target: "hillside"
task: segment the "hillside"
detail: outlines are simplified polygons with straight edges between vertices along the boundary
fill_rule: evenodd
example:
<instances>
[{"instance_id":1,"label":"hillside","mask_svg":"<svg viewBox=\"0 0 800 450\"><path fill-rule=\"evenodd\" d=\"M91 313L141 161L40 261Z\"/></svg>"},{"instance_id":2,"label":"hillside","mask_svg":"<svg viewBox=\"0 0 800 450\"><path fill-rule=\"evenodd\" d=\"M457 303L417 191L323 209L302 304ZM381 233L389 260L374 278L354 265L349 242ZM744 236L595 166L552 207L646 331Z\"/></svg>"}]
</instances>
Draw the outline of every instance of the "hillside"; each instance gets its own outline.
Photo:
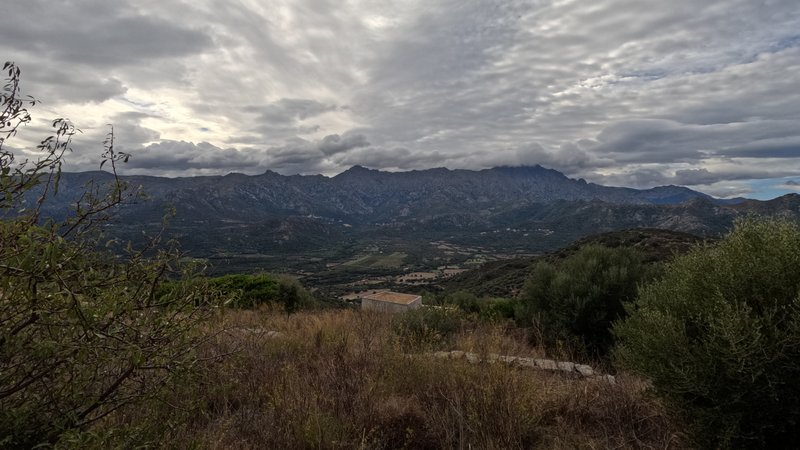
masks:
<instances>
[{"instance_id":1,"label":"hillside","mask_svg":"<svg viewBox=\"0 0 800 450\"><path fill-rule=\"evenodd\" d=\"M384 172L356 166L336 176L283 176L270 171L257 176L236 175L177 178L137 176L122 177L123 182L146 193L148 197L118 209L114 226L108 229L118 238L136 240L146 231L158 229L167 206L176 209L169 231L192 256L211 260L219 271L255 270L318 271L329 263L347 261L370 248L419 255L406 263L423 267L464 262L438 250L432 241L475 248L480 253L522 255L554 250L587 235L629 228L659 228L712 237L728 229L736 217L751 214L800 216L800 195L792 194L767 202L751 200L723 201L683 187L667 186L644 190L604 186L569 178L559 172L541 167L501 167L477 171L438 169L404 172ZM90 180L109 181L110 175L104 172L64 173L60 192L45 207L45 214L62 218Z\"/></svg>"},{"instance_id":2,"label":"hillside","mask_svg":"<svg viewBox=\"0 0 800 450\"><path fill-rule=\"evenodd\" d=\"M478 268L465 272L438 284L438 287L448 292L467 291L479 296L504 297L514 297L521 288L536 263L540 261L557 261L572 254L585 245L598 244L610 247L628 247L637 249L641 252L646 262L659 262L671 259L674 255L684 253L693 246L713 238L703 238L687 233L656 229L629 229L619 231L603 233L583 238L559 250L536 257L490 262Z\"/></svg>"}]
</instances>

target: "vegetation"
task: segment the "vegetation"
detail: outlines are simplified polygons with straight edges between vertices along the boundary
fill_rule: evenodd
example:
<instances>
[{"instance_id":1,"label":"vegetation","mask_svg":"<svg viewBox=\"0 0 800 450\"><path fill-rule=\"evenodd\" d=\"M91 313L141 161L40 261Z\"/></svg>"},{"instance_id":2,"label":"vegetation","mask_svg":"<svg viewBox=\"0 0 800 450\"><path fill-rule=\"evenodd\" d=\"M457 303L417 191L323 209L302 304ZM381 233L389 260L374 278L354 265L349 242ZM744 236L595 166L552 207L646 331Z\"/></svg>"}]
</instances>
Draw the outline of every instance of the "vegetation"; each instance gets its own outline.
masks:
<instances>
[{"instance_id":1,"label":"vegetation","mask_svg":"<svg viewBox=\"0 0 800 450\"><path fill-rule=\"evenodd\" d=\"M686 233L659 229L630 229L592 235L581 239L565 247L547 254L531 258L519 258L485 263L478 268L458 275L438 284L447 292L466 291L480 296L515 298L521 291L527 279L535 266L540 262L555 264L580 250L587 245L600 245L611 248L632 248L638 251L645 263L654 264L671 260L675 255L685 253L696 245L714 239L701 237Z\"/></svg>"},{"instance_id":2,"label":"vegetation","mask_svg":"<svg viewBox=\"0 0 800 450\"><path fill-rule=\"evenodd\" d=\"M604 355L612 345L611 323L625 315L624 305L635 297L638 284L650 278L652 269L643 264L641 254L630 248L612 248L589 244L556 264L539 262L526 282L517 307L517 321L528 326L534 325L543 335L547 343L569 346L579 350L585 350L594 355Z\"/></svg>"},{"instance_id":3,"label":"vegetation","mask_svg":"<svg viewBox=\"0 0 800 450\"><path fill-rule=\"evenodd\" d=\"M204 448L643 448L675 448L686 444L678 428L687 428L698 447L770 448L791 446L798 440L800 351L800 224L783 219L743 220L717 245L700 246L669 263L660 279L650 282L660 269L653 265L687 249L697 238L676 233L632 230L602 235L539 259L497 262L481 277L462 275L449 285L459 287L431 297L437 305L392 316L352 310L302 312L316 302L296 279L265 274L206 277L185 259L175 244L164 239L163 229L147 235L139 248L102 235L114 211L141 193L128 189L115 172L130 156L115 150L113 128L105 142L101 163L112 172L109 185L88 184L70 216L60 222L40 212L48 200L58 194L61 166L76 129L65 119L53 121L54 133L40 142L36 160L19 161L5 145L30 118L26 108L36 102L19 98L19 68L6 63L7 80L0 107L0 448L126 448L156 446ZM457 349L483 355L545 356L543 346L531 346L521 325L539 333L538 343L576 349L584 361L612 349L622 371L616 384L490 363L487 357L479 364L432 357L432 352ZM437 258L412 248L351 260L357 247L346 242L350 262L331 272L351 283L355 269L380 273L407 264L431 264ZM673 411L670 415L645 390L650 384ZM644 377L644 382L626 375L626 370Z\"/></svg>"},{"instance_id":4,"label":"vegetation","mask_svg":"<svg viewBox=\"0 0 800 450\"><path fill-rule=\"evenodd\" d=\"M267 274L252 275L240 274L235 274L212 278L209 281L210 286L223 293L234 295L234 299L230 306L242 308L251 308L266 304L277 304L283 307L286 312L290 314L302 308L310 308L314 303L312 296L296 279L286 276L275 276Z\"/></svg>"},{"instance_id":5,"label":"vegetation","mask_svg":"<svg viewBox=\"0 0 800 450\"><path fill-rule=\"evenodd\" d=\"M207 366L196 382L181 386L158 407L115 416L101 425L121 430L135 429L142 422L172 422L171 432L157 437L158 446L233 449L278 448L294 449L311 448L403 448L426 449L455 448L679 448L679 435L657 402L644 396L637 383L608 384L599 380L575 380L549 373L525 370L501 364L472 365L464 361L438 359L412 350L394 331L391 316L355 311L300 312L289 316L257 310L232 310L209 330L217 337L203 348L209 355L230 354L217 363ZM523 337L511 337L502 326L480 325L452 333L448 342L432 348L454 348L480 353L529 354L532 350ZM106 434L99 426L93 435L81 442L87 447L118 447L131 433ZM273 330L281 333L277 336L244 330ZM139 444L148 442L146 435L139 435Z\"/></svg>"},{"instance_id":6,"label":"vegetation","mask_svg":"<svg viewBox=\"0 0 800 450\"><path fill-rule=\"evenodd\" d=\"M467 323L467 316L457 308L449 307L426 307L406 312L398 316L394 324L394 330L400 336L405 347L416 349L429 349L451 342L451 338L459 331L463 330Z\"/></svg>"},{"instance_id":7,"label":"vegetation","mask_svg":"<svg viewBox=\"0 0 800 450\"><path fill-rule=\"evenodd\" d=\"M784 448L794 446L800 437L800 411L797 407L800 398L800 285L800 225L783 219L761 220L749 219L738 222L734 230L717 245L700 247L672 262L661 280L644 287L630 310L630 316L613 329L619 341L615 354L622 367L640 374L651 380L656 390L691 423L699 447L706 448Z\"/></svg>"},{"instance_id":8,"label":"vegetation","mask_svg":"<svg viewBox=\"0 0 800 450\"><path fill-rule=\"evenodd\" d=\"M225 299L200 278L193 278L191 269L178 264L181 254L171 243L160 243L160 235L151 236L148 245L140 249L120 248L102 238L97 225L108 219L108 213L138 193L128 191L116 176L110 186L89 185L77 203L74 215L61 223L39 216L42 204L58 191L62 162L75 130L64 118L53 121L54 134L42 140L38 148L41 156L35 160L19 161L5 145L19 127L31 121L26 107L36 102L19 99L20 69L8 62L4 67L9 79L2 92L0 115L0 212L5 217L0 223L0 448L29 448L39 444L55 444L68 434L84 431L116 412L131 407L147 409L152 402L190 376L202 359L196 351L208 337L199 332L198 326L210 318ZM129 156L115 151L113 129L106 141L102 162L116 174L116 164L125 161ZM169 276L182 276L184 280L165 295L157 296L161 283Z\"/></svg>"},{"instance_id":9,"label":"vegetation","mask_svg":"<svg viewBox=\"0 0 800 450\"><path fill-rule=\"evenodd\" d=\"M472 293L467 291L456 291L456 292L437 295L428 295L425 299L426 303L431 304L449 306L458 308L465 313L474 315L481 320L490 321L500 321L514 318L515 301L507 298L491 297L479 297Z\"/></svg>"}]
</instances>

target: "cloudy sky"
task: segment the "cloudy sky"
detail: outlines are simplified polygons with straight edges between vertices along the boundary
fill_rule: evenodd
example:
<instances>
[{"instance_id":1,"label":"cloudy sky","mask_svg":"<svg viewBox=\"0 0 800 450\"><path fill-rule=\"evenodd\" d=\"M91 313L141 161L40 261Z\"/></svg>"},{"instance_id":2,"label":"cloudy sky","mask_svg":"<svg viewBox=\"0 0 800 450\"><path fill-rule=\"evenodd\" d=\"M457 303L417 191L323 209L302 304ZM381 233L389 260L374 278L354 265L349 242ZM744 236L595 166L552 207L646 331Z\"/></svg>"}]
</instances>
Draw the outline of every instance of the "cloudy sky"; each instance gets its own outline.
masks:
<instances>
[{"instance_id":1,"label":"cloudy sky","mask_svg":"<svg viewBox=\"0 0 800 450\"><path fill-rule=\"evenodd\" d=\"M24 149L47 134L47 120L67 116L82 130L69 161L69 170L97 169L107 124L114 123L118 146L133 155L124 172L172 176L236 173L334 174L356 164L388 171L438 167L478 169L501 165L539 164L599 183L637 187L679 183L714 195L768 198L787 192L800 192L800 8L795 0L346 0L171 0L85 1L1 0L4 18L0 31L0 55L19 64L23 72L23 90L42 101L31 111L37 119L12 144Z\"/></svg>"}]
</instances>

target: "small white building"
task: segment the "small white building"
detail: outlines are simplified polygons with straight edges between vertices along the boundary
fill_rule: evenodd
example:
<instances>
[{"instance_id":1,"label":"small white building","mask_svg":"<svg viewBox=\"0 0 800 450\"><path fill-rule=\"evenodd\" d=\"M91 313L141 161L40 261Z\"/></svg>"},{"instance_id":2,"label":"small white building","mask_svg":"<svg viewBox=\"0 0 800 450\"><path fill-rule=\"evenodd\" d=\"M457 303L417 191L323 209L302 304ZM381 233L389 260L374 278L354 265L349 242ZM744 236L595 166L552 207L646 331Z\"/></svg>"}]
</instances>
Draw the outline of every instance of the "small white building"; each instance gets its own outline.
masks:
<instances>
[{"instance_id":1,"label":"small white building","mask_svg":"<svg viewBox=\"0 0 800 450\"><path fill-rule=\"evenodd\" d=\"M388 291L382 291L360 297L362 310L372 310L384 312L395 313L403 312L409 310L418 308L422 306L422 297L418 295L397 293Z\"/></svg>"}]
</instances>

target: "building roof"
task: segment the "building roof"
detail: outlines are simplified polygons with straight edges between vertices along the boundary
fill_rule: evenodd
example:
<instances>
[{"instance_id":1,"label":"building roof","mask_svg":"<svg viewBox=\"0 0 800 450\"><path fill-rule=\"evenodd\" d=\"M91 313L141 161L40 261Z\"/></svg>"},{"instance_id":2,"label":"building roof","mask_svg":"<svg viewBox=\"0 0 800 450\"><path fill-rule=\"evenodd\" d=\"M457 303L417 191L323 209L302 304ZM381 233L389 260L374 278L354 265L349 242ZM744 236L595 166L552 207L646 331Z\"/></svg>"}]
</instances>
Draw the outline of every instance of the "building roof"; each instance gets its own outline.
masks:
<instances>
[{"instance_id":1,"label":"building roof","mask_svg":"<svg viewBox=\"0 0 800 450\"><path fill-rule=\"evenodd\" d=\"M407 305L412 303L416 300L422 297L418 295L397 293L393 292L386 291L384 292L379 292L369 295L364 296L363 298L371 300L400 304Z\"/></svg>"}]
</instances>

